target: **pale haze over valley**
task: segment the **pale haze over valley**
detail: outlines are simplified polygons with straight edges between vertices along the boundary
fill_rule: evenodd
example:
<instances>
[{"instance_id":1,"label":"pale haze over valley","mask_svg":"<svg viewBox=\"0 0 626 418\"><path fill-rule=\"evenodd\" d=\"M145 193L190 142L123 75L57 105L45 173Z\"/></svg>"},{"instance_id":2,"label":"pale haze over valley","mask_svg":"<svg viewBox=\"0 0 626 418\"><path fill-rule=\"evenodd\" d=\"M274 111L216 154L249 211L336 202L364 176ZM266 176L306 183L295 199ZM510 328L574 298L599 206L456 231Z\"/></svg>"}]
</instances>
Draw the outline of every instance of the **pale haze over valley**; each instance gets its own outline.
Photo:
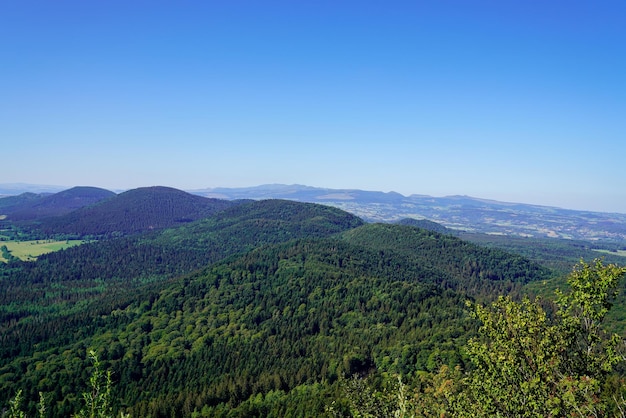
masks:
<instances>
[{"instance_id":1,"label":"pale haze over valley","mask_svg":"<svg viewBox=\"0 0 626 418\"><path fill-rule=\"evenodd\" d=\"M622 1L498 2L494 1L360 2L262 2L62 1L12 1L0 3L0 91L1 183L87 185L116 190L161 184L187 190L217 187L242 187L274 183L385 191L436 196L459 195L584 210L626 213L626 4Z\"/></svg>"}]
</instances>

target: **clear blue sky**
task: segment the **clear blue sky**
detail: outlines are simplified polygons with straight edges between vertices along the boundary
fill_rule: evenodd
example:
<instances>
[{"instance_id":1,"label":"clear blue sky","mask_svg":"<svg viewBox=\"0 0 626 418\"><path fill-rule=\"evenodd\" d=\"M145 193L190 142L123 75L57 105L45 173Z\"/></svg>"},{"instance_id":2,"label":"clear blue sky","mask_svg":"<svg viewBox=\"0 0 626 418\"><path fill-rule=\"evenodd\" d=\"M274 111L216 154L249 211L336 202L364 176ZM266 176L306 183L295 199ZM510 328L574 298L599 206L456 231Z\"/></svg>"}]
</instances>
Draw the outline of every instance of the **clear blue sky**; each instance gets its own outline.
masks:
<instances>
[{"instance_id":1,"label":"clear blue sky","mask_svg":"<svg viewBox=\"0 0 626 418\"><path fill-rule=\"evenodd\" d=\"M92 185L116 190L161 184L183 189L250 186L268 183L294 183L333 188L355 188L439 196L457 194L508 201L626 213L626 3L622 1L333 1L48 1L8 0L0 2L0 183L20 182L59 185Z\"/></svg>"}]
</instances>

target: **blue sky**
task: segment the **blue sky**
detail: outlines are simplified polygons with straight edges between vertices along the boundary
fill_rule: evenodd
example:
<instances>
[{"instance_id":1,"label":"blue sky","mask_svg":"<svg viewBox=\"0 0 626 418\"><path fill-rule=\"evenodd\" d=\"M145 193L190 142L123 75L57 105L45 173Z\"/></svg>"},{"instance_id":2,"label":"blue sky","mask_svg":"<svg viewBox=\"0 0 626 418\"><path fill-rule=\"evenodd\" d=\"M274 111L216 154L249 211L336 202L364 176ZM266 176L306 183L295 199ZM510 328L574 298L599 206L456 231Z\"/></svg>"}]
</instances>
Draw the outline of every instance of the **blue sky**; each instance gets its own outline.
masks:
<instances>
[{"instance_id":1,"label":"blue sky","mask_svg":"<svg viewBox=\"0 0 626 418\"><path fill-rule=\"evenodd\" d=\"M92 185L116 190L161 184L185 189L250 186L269 183L303 184L331 188L356 188L438 196L460 194L492 199L582 209L626 213L626 4L622 1L312 1L48 1L10 0L0 2L0 183L20 182L61 185Z\"/></svg>"}]
</instances>

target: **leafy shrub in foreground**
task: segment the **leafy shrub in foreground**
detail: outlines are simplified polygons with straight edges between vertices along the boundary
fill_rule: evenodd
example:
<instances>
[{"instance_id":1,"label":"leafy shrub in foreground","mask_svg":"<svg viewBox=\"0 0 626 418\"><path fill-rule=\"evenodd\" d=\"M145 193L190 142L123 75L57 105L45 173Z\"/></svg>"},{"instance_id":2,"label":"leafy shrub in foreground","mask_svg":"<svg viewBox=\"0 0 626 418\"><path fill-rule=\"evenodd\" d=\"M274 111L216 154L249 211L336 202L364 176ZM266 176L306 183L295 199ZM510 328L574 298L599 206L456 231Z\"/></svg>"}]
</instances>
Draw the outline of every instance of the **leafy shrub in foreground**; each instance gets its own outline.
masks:
<instances>
[{"instance_id":1,"label":"leafy shrub in foreground","mask_svg":"<svg viewBox=\"0 0 626 418\"><path fill-rule=\"evenodd\" d=\"M93 363L94 370L89 380L90 390L82 394L85 406L74 416L77 418L114 418L111 403L111 389L112 385L111 372L102 370L97 356L93 350L89 350L89 356ZM2 414L2 418L27 418L27 414L22 410L21 400L22 391L18 390L14 399L9 402L9 410ZM40 399L38 409L38 418L46 418L45 398L40 391ZM119 418L129 418L129 416L121 412Z\"/></svg>"}]
</instances>

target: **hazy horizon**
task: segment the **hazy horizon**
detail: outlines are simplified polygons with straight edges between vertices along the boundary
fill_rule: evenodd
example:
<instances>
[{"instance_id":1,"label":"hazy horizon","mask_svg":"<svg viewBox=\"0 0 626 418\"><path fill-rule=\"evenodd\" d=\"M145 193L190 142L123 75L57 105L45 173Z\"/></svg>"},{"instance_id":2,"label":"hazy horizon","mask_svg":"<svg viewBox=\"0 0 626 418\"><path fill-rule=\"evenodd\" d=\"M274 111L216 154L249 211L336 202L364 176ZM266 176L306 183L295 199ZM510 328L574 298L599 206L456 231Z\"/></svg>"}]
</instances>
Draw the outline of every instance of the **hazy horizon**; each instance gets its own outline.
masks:
<instances>
[{"instance_id":1,"label":"hazy horizon","mask_svg":"<svg viewBox=\"0 0 626 418\"><path fill-rule=\"evenodd\" d=\"M192 193L203 192L225 189L262 189L274 186L283 187L310 187L323 190L338 191L356 191L369 192L398 193L405 197L416 196L423 196L436 198L459 197L465 197L480 200L497 202L507 204L518 204L536 206L553 207L559 209L605 213L626 214L625 212L613 211L605 211L540 204L529 202L499 200L463 194L449 195L430 195L418 193L406 194L401 193L394 190L381 190L350 188L332 188L320 186L313 186L301 184L291 184L277 183L232 187L226 187L222 186L187 189L165 184L153 184L129 188L111 188L89 185L55 185L22 183L0 183L0 198L10 196L14 196L23 192L29 191L39 193L55 193L67 190L76 187L95 187L115 192L117 194L138 188L159 187L168 187ZM14 187L17 192L3 195L3 191L9 190Z\"/></svg>"},{"instance_id":2,"label":"hazy horizon","mask_svg":"<svg viewBox=\"0 0 626 418\"><path fill-rule=\"evenodd\" d=\"M611 0L599 3L554 1L513 3L488 1L394 2L317 2L309 4L281 1L185 2L59 1L6 2L0 5L0 33L4 40L0 71L0 133L3 143L0 183L17 183L95 186L117 191L158 184L185 190L221 187L251 187L264 184L295 184L334 189L355 189L436 196L463 195L486 199L592 211L626 213L626 173L623 167L626 143L626 3Z\"/></svg>"}]
</instances>

